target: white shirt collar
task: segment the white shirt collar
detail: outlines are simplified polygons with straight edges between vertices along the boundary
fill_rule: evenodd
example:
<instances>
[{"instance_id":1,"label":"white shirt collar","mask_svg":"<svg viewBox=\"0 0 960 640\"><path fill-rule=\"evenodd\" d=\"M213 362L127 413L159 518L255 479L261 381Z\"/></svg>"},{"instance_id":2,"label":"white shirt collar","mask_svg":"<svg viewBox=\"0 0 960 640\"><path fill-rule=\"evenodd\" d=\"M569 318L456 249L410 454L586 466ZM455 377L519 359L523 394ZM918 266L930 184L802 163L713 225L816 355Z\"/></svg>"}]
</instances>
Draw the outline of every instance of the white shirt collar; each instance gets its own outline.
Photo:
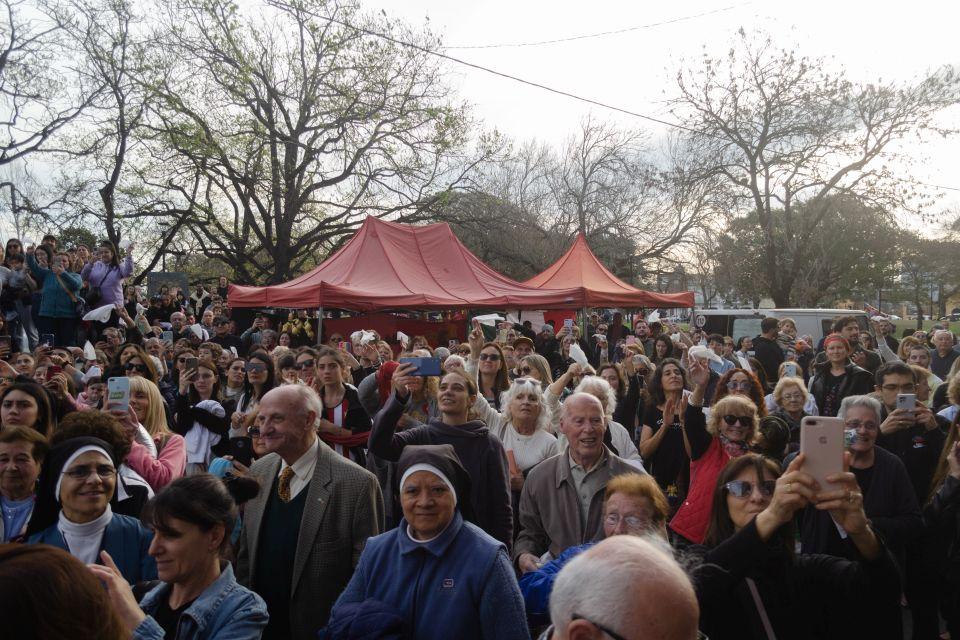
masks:
<instances>
[{"instance_id":1,"label":"white shirt collar","mask_svg":"<svg viewBox=\"0 0 960 640\"><path fill-rule=\"evenodd\" d=\"M282 462L278 475L287 467L291 467L296 478L304 483L309 482L313 475L319 454L319 438L315 438L312 446L297 460L292 465L288 465L285 460Z\"/></svg>"}]
</instances>

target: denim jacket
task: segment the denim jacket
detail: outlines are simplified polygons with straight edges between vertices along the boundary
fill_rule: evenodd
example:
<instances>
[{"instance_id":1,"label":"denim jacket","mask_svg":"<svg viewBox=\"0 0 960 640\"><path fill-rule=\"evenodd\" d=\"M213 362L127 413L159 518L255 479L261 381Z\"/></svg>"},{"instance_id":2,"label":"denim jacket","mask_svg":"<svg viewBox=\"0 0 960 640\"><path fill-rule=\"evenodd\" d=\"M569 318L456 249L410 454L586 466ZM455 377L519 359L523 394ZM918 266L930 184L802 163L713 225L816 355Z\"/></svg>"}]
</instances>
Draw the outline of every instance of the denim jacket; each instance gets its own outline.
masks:
<instances>
[{"instance_id":1,"label":"denim jacket","mask_svg":"<svg viewBox=\"0 0 960 640\"><path fill-rule=\"evenodd\" d=\"M259 640L269 619L265 602L256 594L237 583L231 565L225 564L220 577L201 594L182 614L175 638L179 640ZM135 628L133 636L134 640L164 640L164 630L150 615L156 611L163 599L169 596L171 585L162 583L147 593L139 604L147 617Z\"/></svg>"}]
</instances>

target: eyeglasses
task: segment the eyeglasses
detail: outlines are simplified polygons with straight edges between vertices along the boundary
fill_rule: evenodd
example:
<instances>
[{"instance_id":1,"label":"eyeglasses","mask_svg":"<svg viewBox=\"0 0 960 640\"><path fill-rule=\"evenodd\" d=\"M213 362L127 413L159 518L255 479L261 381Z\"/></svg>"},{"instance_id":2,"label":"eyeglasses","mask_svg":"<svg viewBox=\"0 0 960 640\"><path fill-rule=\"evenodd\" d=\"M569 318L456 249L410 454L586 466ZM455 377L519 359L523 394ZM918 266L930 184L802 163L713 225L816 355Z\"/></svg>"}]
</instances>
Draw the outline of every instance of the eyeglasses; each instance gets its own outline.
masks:
<instances>
[{"instance_id":1,"label":"eyeglasses","mask_svg":"<svg viewBox=\"0 0 960 640\"><path fill-rule=\"evenodd\" d=\"M604 518L605 525L612 527L617 527L622 520L628 530L637 531L646 528L647 522L644 518L633 516L629 516L623 517L615 513L611 513Z\"/></svg>"},{"instance_id":2,"label":"eyeglasses","mask_svg":"<svg viewBox=\"0 0 960 640\"><path fill-rule=\"evenodd\" d=\"M575 613L571 614L571 621L578 620L584 620L592 625L602 632L609 636L614 640L626 640L624 637L614 632L608 628L593 621L585 617Z\"/></svg>"},{"instance_id":3,"label":"eyeglasses","mask_svg":"<svg viewBox=\"0 0 960 640\"><path fill-rule=\"evenodd\" d=\"M116 469L109 465L82 465L66 471L61 474L79 481L86 480L92 473L96 473L103 481L113 477L116 473Z\"/></svg>"},{"instance_id":4,"label":"eyeglasses","mask_svg":"<svg viewBox=\"0 0 960 640\"><path fill-rule=\"evenodd\" d=\"M725 484L724 486L727 492L731 495L738 498L743 498L751 496L755 487L759 490L761 496L769 498L773 495L776 483L772 480L767 480L760 482L758 486L752 482L744 480L735 480Z\"/></svg>"},{"instance_id":5,"label":"eyeglasses","mask_svg":"<svg viewBox=\"0 0 960 640\"><path fill-rule=\"evenodd\" d=\"M916 389L916 385L912 383L909 383L900 385L894 384L886 384L882 385L881 389L885 391L892 392L896 391L902 393L913 393Z\"/></svg>"},{"instance_id":6,"label":"eyeglasses","mask_svg":"<svg viewBox=\"0 0 960 640\"><path fill-rule=\"evenodd\" d=\"M729 391L746 391L750 390L752 386L751 382L747 381L739 382L733 381L729 381L726 386Z\"/></svg>"},{"instance_id":7,"label":"eyeglasses","mask_svg":"<svg viewBox=\"0 0 960 640\"><path fill-rule=\"evenodd\" d=\"M723 415L722 419L726 425L733 426L739 423L742 426L748 426L752 424L752 418L744 416L730 415Z\"/></svg>"},{"instance_id":8,"label":"eyeglasses","mask_svg":"<svg viewBox=\"0 0 960 640\"><path fill-rule=\"evenodd\" d=\"M782 399L785 401L800 401L805 399L802 394L797 393L795 394L783 394Z\"/></svg>"},{"instance_id":9,"label":"eyeglasses","mask_svg":"<svg viewBox=\"0 0 960 640\"><path fill-rule=\"evenodd\" d=\"M311 359L312 360L307 360L296 364L296 369L300 370L307 369L315 367L315 360Z\"/></svg>"},{"instance_id":10,"label":"eyeglasses","mask_svg":"<svg viewBox=\"0 0 960 640\"><path fill-rule=\"evenodd\" d=\"M481 361L500 361L500 355L495 353L487 354L481 353L478 359Z\"/></svg>"},{"instance_id":11,"label":"eyeglasses","mask_svg":"<svg viewBox=\"0 0 960 640\"><path fill-rule=\"evenodd\" d=\"M124 371L137 371L143 373L148 373L149 371L148 367L144 364L136 364L129 361L124 367Z\"/></svg>"},{"instance_id":12,"label":"eyeglasses","mask_svg":"<svg viewBox=\"0 0 960 640\"><path fill-rule=\"evenodd\" d=\"M869 431L875 431L878 429L878 425L875 422L869 421L864 422L859 420L851 419L844 422L846 428L854 430L857 430L861 427Z\"/></svg>"}]
</instances>

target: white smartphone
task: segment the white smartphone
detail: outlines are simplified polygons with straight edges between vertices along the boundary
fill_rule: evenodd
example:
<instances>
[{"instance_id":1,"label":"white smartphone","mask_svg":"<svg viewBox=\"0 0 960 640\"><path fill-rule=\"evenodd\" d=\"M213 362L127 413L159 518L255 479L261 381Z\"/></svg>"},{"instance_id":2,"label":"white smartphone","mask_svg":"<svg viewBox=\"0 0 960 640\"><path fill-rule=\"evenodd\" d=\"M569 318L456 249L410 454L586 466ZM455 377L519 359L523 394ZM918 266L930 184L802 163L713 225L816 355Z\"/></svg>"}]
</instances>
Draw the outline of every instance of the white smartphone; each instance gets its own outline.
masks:
<instances>
[{"instance_id":1,"label":"white smartphone","mask_svg":"<svg viewBox=\"0 0 960 640\"><path fill-rule=\"evenodd\" d=\"M564 325L568 330L572 330L573 324L573 319L569 318L565 319L564 320Z\"/></svg>"},{"instance_id":2,"label":"white smartphone","mask_svg":"<svg viewBox=\"0 0 960 640\"><path fill-rule=\"evenodd\" d=\"M784 365L784 375L787 377L797 377L797 364L793 362L785 362Z\"/></svg>"},{"instance_id":3,"label":"white smartphone","mask_svg":"<svg viewBox=\"0 0 960 640\"><path fill-rule=\"evenodd\" d=\"M112 377L108 379L107 388L107 407L111 410L116 410L125 412L129 409L130 389L129 377Z\"/></svg>"},{"instance_id":4,"label":"white smartphone","mask_svg":"<svg viewBox=\"0 0 960 640\"><path fill-rule=\"evenodd\" d=\"M916 394L898 394L896 404L896 409L903 409L912 412L916 409Z\"/></svg>"},{"instance_id":5,"label":"white smartphone","mask_svg":"<svg viewBox=\"0 0 960 640\"><path fill-rule=\"evenodd\" d=\"M845 424L840 418L807 416L802 419L800 435L800 452L806 457L802 470L814 477L821 487L821 491L835 490L841 487L826 481L826 476L843 473L844 438Z\"/></svg>"}]
</instances>

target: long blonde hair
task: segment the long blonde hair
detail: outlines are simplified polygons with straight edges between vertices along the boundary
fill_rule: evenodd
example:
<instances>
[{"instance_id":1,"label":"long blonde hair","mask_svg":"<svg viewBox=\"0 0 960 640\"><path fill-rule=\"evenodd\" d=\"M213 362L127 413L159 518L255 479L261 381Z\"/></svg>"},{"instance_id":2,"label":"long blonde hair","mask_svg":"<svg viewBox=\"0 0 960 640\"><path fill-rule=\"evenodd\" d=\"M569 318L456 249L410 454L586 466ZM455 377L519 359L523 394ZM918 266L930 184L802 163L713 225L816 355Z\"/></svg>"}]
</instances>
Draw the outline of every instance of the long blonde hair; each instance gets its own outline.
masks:
<instances>
[{"instance_id":1,"label":"long blonde hair","mask_svg":"<svg viewBox=\"0 0 960 640\"><path fill-rule=\"evenodd\" d=\"M131 393L141 392L146 394L149 400L145 415L142 423L151 437L173 435L168 426L164 406L164 401L158 387L148 379L141 377L129 377Z\"/></svg>"}]
</instances>

